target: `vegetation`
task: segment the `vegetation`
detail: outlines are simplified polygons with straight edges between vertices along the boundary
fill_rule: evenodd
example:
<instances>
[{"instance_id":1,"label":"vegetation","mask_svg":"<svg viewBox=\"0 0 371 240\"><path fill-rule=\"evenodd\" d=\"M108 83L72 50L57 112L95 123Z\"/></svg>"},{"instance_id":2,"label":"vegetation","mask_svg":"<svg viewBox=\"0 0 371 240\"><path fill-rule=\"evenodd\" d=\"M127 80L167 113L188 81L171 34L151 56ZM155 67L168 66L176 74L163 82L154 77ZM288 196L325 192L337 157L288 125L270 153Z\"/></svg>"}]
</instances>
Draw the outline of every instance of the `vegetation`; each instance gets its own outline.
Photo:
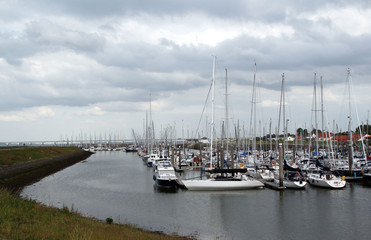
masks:
<instances>
[{"instance_id":1,"label":"vegetation","mask_svg":"<svg viewBox=\"0 0 371 240\"><path fill-rule=\"evenodd\" d=\"M363 134L371 134L371 126L369 125L361 125L357 127L355 131L356 133L360 133L360 128L362 133Z\"/></svg>"},{"instance_id":2,"label":"vegetation","mask_svg":"<svg viewBox=\"0 0 371 240\"><path fill-rule=\"evenodd\" d=\"M160 239L168 240L177 239L190 239L186 237L181 237L176 234L170 235L166 235L161 233L144 231L134 226L117 223L111 218L107 218L105 222L90 218L84 217L72 209L65 207L61 209L42 205L33 200L19 198L12 190L12 183L7 179L0 179L4 187L0 189L0 239L27 239L31 240L42 239L77 239L81 240L90 239ZM56 157L82 150L76 147L22 147L18 148L0 148L0 169L5 170L9 168L3 168L14 164L14 167L21 163ZM56 161L42 166L40 171L25 169L11 179L15 180L22 178L19 186L21 187L33 180L58 170L60 167ZM62 162L69 162L69 160L65 160Z\"/></svg>"},{"instance_id":3,"label":"vegetation","mask_svg":"<svg viewBox=\"0 0 371 240\"><path fill-rule=\"evenodd\" d=\"M190 239L185 237L173 236L165 235L161 233L147 232L130 225L123 225L112 223L108 223L84 217L72 209L66 207L59 209L42 205L32 200L22 199L13 195L5 189L0 189L0 239L79 239L83 240L88 239L161 239L165 240L180 239Z\"/></svg>"},{"instance_id":4,"label":"vegetation","mask_svg":"<svg viewBox=\"0 0 371 240\"><path fill-rule=\"evenodd\" d=\"M21 163L25 162L34 161L46 158L50 158L62 155L63 154L75 152L79 150L77 147L21 147L17 148L0 148L0 168L1 168Z\"/></svg>"}]
</instances>

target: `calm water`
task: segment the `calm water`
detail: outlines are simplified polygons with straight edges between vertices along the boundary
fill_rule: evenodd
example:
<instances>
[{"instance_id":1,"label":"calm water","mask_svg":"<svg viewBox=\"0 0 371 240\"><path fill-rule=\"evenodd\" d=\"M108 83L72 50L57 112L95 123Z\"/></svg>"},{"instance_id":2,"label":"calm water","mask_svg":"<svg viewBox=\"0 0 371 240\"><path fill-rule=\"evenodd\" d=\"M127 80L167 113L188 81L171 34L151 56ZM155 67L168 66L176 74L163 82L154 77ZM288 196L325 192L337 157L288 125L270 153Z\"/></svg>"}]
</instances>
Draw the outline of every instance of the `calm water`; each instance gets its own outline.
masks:
<instances>
[{"instance_id":1,"label":"calm water","mask_svg":"<svg viewBox=\"0 0 371 240\"><path fill-rule=\"evenodd\" d=\"M104 220L110 216L117 222L134 224L141 228L168 233L177 233L183 235L196 235L198 239L314 239L371 239L371 189L360 184L348 184L344 190L333 190L319 189L308 186L306 190L299 191L293 190L286 190L282 192L266 189L226 192L193 192L180 189L176 192L164 192L156 189L152 178L153 170L145 166L142 161L136 154L120 152L98 152L85 161L74 165L46 178L35 184L25 188L22 193L22 197L29 197L45 204L60 207L72 207L84 215Z\"/></svg>"}]
</instances>

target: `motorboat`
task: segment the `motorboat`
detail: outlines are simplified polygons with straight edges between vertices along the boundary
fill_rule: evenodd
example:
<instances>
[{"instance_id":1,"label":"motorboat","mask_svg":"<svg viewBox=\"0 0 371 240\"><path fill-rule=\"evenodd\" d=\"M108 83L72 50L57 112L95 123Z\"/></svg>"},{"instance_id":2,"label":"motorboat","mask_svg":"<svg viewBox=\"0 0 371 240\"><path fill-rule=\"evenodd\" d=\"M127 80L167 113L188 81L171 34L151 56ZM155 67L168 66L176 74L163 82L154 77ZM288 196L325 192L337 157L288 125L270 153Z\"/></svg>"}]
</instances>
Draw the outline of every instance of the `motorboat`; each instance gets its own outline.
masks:
<instances>
[{"instance_id":1,"label":"motorboat","mask_svg":"<svg viewBox=\"0 0 371 240\"><path fill-rule=\"evenodd\" d=\"M169 161L159 161L156 166L155 173L153 176L154 181L156 182L157 186L164 187L175 187L178 185L177 181L177 177L175 171L173 167Z\"/></svg>"}]
</instances>

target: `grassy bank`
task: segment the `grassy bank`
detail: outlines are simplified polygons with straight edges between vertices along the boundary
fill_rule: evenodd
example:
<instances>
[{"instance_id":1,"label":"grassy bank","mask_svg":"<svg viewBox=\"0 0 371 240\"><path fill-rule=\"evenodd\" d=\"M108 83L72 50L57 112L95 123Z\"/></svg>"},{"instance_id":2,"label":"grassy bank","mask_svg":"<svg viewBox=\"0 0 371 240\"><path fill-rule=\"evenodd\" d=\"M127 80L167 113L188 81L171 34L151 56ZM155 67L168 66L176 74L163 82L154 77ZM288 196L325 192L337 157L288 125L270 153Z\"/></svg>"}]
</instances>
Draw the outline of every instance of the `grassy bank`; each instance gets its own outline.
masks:
<instances>
[{"instance_id":1,"label":"grassy bank","mask_svg":"<svg viewBox=\"0 0 371 240\"><path fill-rule=\"evenodd\" d=\"M77 147L21 147L17 148L0 148L0 168L2 168L14 165L21 163L39 160L41 159L50 158L58 156L69 153L75 152L79 150Z\"/></svg>"},{"instance_id":2,"label":"grassy bank","mask_svg":"<svg viewBox=\"0 0 371 240\"><path fill-rule=\"evenodd\" d=\"M89 218L83 217L76 212L67 208L59 209L42 205L32 200L28 200L22 199L13 195L8 191L4 189L0 189L0 239L34 239L78 239L82 240L89 239L159 239L167 240L180 239L188 239L183 237L165 235L160 233L155 233L143 231L135 227L128 225L110 224L106 222L102 222Z\"/></svg>"},{"instance_id":3,"label":"grassy bank","mask_svg":"<svg viewBox=\"0 0 371 240\"><path fill-rule=\"evenodd\" d=\"M2 148L0 150L0 187L4 187L15 192L20 191L23 187L33 183L47 176L83 160L89 157L91 153L82 150L76 147L23 147L21 148L10 148L6 149Z\"/></svg>"},{"instance_id":4,"label":"grassy bank","mask_svg":"<svg viewBox=\"0 0 371 240\"><path fill-rule=\"evenodd\" d=\"M134 226L111 223L111 219L107 219L107 222L103 222L90 218L84 217L72 209L65 208L61 209L45 206L29 199L21 199L17 194L24 186L82 160L88 157L89 153L83 151L75 147L24 147L20 148L0 149L0 240L7 239L27 239L31 240L42 239L77 239L81 240L90 239L162 239L166 240L179 239L188 239L190 238L180 237L175 234L172 236L140 230Z\"/></svg>"}]
</instances>

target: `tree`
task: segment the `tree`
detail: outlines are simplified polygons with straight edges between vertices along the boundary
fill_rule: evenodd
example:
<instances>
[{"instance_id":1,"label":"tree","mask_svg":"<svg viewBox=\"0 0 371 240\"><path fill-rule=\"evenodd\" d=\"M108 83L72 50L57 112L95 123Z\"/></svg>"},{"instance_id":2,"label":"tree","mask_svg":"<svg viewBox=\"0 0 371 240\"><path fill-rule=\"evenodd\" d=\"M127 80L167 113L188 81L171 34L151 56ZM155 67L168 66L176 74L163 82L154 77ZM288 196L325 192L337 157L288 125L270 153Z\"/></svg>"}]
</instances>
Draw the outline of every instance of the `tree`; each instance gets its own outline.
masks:
<instances>
[{"instance_id":1,"label":"tree","mask_svg":"<svg viewBox=\"0 0 371 240\"><path fill-rule=\"evenodd\" d=\"M355 132L359 134L360 132L360 130L361 128L362 134L370 134L371 132L371 125L361 125L357 127L355 131Z\"/></svg>"}]
</instances>

